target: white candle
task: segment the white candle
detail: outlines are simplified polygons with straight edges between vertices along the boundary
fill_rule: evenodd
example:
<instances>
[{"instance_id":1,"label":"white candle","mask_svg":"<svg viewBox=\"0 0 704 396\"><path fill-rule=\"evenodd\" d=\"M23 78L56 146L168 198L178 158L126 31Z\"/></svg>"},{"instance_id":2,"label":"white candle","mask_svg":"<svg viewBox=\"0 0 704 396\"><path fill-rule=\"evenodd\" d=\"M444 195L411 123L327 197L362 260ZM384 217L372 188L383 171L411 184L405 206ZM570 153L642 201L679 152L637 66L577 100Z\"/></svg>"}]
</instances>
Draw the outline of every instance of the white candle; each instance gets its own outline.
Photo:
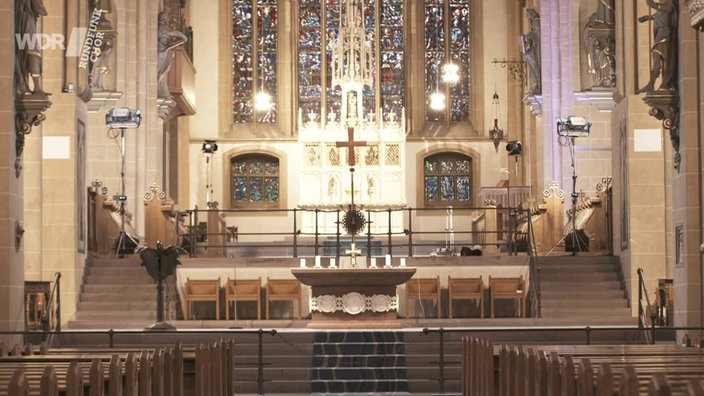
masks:
<instances>
[{"instance_id":1,"label":"white candle","mask_svg":"<svg viewBox=\"0 0 704 396\"><path fill-rule=\"evenodd\" d=\"M305 258L301 258L300 261L300 268L305 268L306 266L306 260Z\"/></svg>"},{"instance_id":2,"label":"white candle","mask_svg":"<svg viewBox=\"0 0 704 396\"><path fill-rule=\"evenodd\" d=\"M336 262L335 258L330 258L330 262L329 267L332 268L336 268Z\"/></svg>"},{"instance_id":3,"label":"white candle","mask_svg":"<svg viewBox=\"0 0 704 396\"><path fill-rule=\"evenodd\" d=\"M370 261L370 267L373 268L377 268L376 259L375 257L372 257Z\"/></svg>"},{"instance_id":4,"label":"white candle","mask_svg":"<svg viewBox=\"0 0 704 396\"><path fill-rule=\"evenodd\" d=\"M315 268L321 268L321 257L319 256L315 256Z\"/></svg>"},{"instance_id":5,"label":"white candle","mask_svg":"<svg viewBox=\"0 0 704 396\"><path fill-rule=\"evenodd\" d=\"M385 257L385 267L391 267L391 255L388 255L388 253Z\"/></svg>"},{"instance_id":6,"label":"white candle","mask_svg":"<svg viewBox=\"0 0 704 396\"><path fill-rule=\"evenodd\" d=\"M406 265L406 258L400 258L400 267L405 267Z\"/></svg>"}]
</instances>

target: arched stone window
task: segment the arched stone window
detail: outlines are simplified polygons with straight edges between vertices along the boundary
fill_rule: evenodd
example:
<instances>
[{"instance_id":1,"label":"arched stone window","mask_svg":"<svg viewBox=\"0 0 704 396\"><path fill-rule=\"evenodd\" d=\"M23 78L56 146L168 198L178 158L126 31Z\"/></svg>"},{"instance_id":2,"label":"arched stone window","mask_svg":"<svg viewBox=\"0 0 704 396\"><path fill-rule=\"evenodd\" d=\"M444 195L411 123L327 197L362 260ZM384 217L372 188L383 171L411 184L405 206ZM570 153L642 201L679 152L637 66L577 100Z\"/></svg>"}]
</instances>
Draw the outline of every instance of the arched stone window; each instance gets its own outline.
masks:
<instances>
[{"instance_id":1,"label":"arched stone window","mask_svg":"<svg viewBox=\"0 0 704 396\"><path fill-rule=\"evenodd\" d=\"M423 161L423 190L425 207L473 207L472 194L472 158L463 154L452 152L443 152L426 157Z\"/></svg>"},{"instance_id":2,"label":"arched stone window","mask_svg":"<svg viewBox=\"0 0 704 396\"><path fill-rule=\"evenodd\" d=\"M230 159L230 207L235 208L278 208L280 201L280 172L279 159L271 155L256 153L239 155Z\"/></svg>"}]
</instances>

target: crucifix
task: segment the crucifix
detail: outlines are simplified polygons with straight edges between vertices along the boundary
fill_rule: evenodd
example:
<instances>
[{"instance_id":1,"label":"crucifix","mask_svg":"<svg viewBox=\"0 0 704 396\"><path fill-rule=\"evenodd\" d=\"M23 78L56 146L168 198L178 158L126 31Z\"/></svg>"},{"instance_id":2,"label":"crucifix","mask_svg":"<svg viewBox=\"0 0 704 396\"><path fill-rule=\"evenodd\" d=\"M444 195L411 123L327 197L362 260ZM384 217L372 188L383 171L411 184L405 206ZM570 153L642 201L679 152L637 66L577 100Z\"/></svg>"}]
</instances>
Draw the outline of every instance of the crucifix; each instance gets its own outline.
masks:
<instances>
[{"instance_id":1,"label":"crucifix","mask_svg":"<svg viewBox=\"0 0 704 396\"><path fill-rule=\"evenodd\" d=\"M348 162L351 178L351 203L348 212L345 216L345 219L349 217L352 221L346 222L347 227L346 229L351 235L351 249L346 250L345 253L351 256L350 264L352 267L356 267L356 255L361 254L361 250L355 248L355 235L360 231L364 224L358 224L358 219L364 220L362 213L357 214L354 203L354 179L355 163L356 165L354 148L367 146L367 141L354 141L354 126L348 126L348 141L340 141L336 142L336 147L347 147L348 153L347 163Z\"/></svg>"}]
</instances>

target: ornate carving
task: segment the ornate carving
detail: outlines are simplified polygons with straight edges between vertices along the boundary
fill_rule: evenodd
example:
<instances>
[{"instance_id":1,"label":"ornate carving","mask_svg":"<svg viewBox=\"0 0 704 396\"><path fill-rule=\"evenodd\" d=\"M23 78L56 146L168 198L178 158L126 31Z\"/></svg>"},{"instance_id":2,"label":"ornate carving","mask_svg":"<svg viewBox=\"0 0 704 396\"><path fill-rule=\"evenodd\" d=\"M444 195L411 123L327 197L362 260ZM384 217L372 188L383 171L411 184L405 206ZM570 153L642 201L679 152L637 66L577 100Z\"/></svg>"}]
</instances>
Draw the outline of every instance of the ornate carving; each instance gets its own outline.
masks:
<instances>
[{"instance_id":1,"label":"ornate carving","mask_svg":"<svg viewBox=\"0 0 704 396\"><path fill-rule=\"evenodd\" d=\"M351 315L356 315L366 311L381 312L398 311L398 297L381 294L376 294L372 296L363 295L357 292L350 292L341 296L331 295L322 295L309 298L310 310L326 313L332 313L338 311L342 311Z\"/></svg>"},{"instance_id":2,"label":"ornate carving","mask_svg":"<svg viewBox=\"0 0 704 396\"><path fill-rule=\"evenodd\" d=\"M15 171L17 179L21 175L22 167L21 158L25 143L25 136L31 132L33 126L37 126L46 119L45 111L52 105L48 98L48 93L40 92L29 95L16 96L15 102L16 114L15 118L16 134L16 142L15 146L16 152Z\"/></svg>"},{"instance_id":3,"label":"ornate carving","mask_svg":"<svg viewBox=\"0 0 704 396\"><path fill-rule=\"evenodd\" d=\"M555 196L561 199L564 199L564 192L559 186L556 182L552 181L549 185L543 192L543 197L546 199L551 198L549 197Z\"/></svg>"},{"instance_id":4,"label":"ornate carving","mask_svg":"<svg viewBox=\"0 0 704 396\"><path fill-rule=\"evenodd\" d=\"M507 59L497 60L495 57L491 64L499 64L502 68L506 68L514 79L521 82L525 85L525 66L526 62L521 60L505 60Z\"/></svg>"},{"instance_id":5,"label":"ornate carving","mask_svg":"<svg viewBox=\"0 0 704 396\"><path fill-rule=\"evenodd\" d=\"M356 235L365 228L366 220L364 215L360 210L352 209L345 212L342 220L342 224L345 231L352 235Z\"/></svg>"},{"instance_id":6,"label":"ornate carving","mask_svg":"<svg viewBox=\"0 0 704 396\"><path fill-rule=\"evenodd\" d=\"M669 132L671 143L674 150L673 161L673 168L679 171L681 160L681 155L679 152L680 141L679 132L679 93L675 90L659 90L648 92L643 99L646 104L651 107L649 114L657 119L662 121L663 128Z\"/></svg>"},{"instance_id":7,"label":"ornate carving","mask_svg":"<svg viewBox=\"0 0 704 396\"><path fill-rule=\"evenodd\" d=\"M600 0L597 11L591 14L585 25L583 32L583 48L587 57L588 70L591 77L594 87L611 87L615 86L616 79L615 72L615 7L614 0Z\"/></svg>"},{"instance_id":8,"label":"ornate carving","mask_svg":"<svg viewBox=\"0 0 704 396\"><path fill-rule=\"evenodd\" d=\"M685 5L687 6L690 17L692 27L700 31L704 31L704 0L685 0Z\"/></svg>"}]
</instances>

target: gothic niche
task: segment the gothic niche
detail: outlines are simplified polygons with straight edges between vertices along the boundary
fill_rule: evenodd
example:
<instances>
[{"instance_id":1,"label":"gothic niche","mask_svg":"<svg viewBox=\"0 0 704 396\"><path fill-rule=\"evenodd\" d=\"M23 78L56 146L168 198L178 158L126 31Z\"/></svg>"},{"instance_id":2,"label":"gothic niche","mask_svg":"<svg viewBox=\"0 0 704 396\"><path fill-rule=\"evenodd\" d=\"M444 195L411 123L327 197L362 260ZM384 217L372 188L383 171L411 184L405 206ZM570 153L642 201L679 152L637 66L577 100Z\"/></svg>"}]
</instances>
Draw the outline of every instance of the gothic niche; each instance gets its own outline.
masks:
<instances>
[{"instance_id":1,"label":"gothic niche","mask_svg":"<svg viewBox=\"0 0 704 396\"><path fill-rule=\"evenodd\" d=\"M662 122L663 128L669 132L671 143L674 150L673 161L673 167L679 172L681 157L679 150L680 143L679 130L679 93L677 88L678 60L677 50L678 44L677 32L678 28L678 2L674 0L663 0L659 2L652 0L647 0L648 6L653 9L653 13L639 17L637 21L651 25L653 37L650 53L650 66L649 81L635 93L645 93L644 102L651 107L649 114ZM657 80L661 84L655 89Z\"/></svg>"},{"instance_id":2,"label":"gothic niche","mask_svg":"<svg viewBox=\"0 0 704 396\"><path fill-rule=\"evenodd\" d=\"M165 120L182 115L191 115L195 113L195 100L188 92L194 91L189 84L193 80L195 72L192 62L193 31L187 23L186 6L186 0L164 0L163 9L158 16L158 46L157 67L158 85L157 96L158 114L161 119Z\"/></svg>"},{"instance_id":3,"label":"gothic niche","mask_svg":"<svg viewBox=\"0 0 704 396\"><path fill-rule=\"evenodd\" d=\"M22 169L21 157L24 149L25 135L29 134L33 126L37 126L46 118L45 111L52 105L48 98L50 94L42 90L42 70L41 39L37 36L38 32L37 26L39 22L39 18L48 15L42 0L15 0L15 34L19 39L15 49L14 82L16 116L15 117L16 136L15 147L16 152L15 169L16 178L20 177Z\"/></svg>"},{"instance_id":4,"label":"gothic niche","mask_svg":"<svg viewBox=\"0 0 704 396\"><path fill-rule=\"evenodd\" d=\"M541 106L542 102L541 48L540 16L535 9L530 8L526 10L530 27L530 31L519 36L521 51L527 68L526 89L526 94L523 101L531 109L531 113L539 116L542 112Z\"/></svg>"},{"instance_id":5,"label":"gothic niche","mask_svg":"<svg viewBox=\"0 0 704 396\"><path fill-rule=\"evenodd\" d=\"M88 25L85 43L81 49L81 54L79 60L79 69L82 73L83 88L79 96L88 104L88 111L99 111L103 106L107 107L114 106L122 94L115 91L116 85L116 75L112 72L116 67L116 62L111 56L116 44L117 33L113 25L115 17L113 0L88 0Z\"/></svg>"},{"instance_id":6,"label":"gothic niche","mask_svg":"<svg viewBox=\"0 0 704 396\"><path fill-rule=\"evenodd\" d=\"M583 51L584 51L587 70L592 88L600 87L609 88L614 87L616 82L615 69L615 0L598 0L597 10L590 15L584 26L582 40Z\"/></svg>"}]
</instances>

